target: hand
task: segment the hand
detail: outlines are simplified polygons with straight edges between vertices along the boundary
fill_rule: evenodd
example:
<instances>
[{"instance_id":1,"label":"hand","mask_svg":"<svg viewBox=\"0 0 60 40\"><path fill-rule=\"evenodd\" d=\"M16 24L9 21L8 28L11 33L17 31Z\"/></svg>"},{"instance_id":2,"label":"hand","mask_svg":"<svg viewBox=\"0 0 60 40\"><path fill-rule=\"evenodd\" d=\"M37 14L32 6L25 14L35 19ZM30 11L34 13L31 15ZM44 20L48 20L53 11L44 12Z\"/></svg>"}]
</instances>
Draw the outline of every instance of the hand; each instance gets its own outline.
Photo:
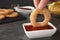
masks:
<instances>
[{"instance_id":1,"label":"hand","mask_svg":"<svg viewBox=\"0 0 60 40\"><path fill-rule=\"evenodd\" d=\"M45 7L48 3L49 1L53 1L51 0L33 0L34 4L35 7L41 9ZM58 0L53 0L56 1Z\"/></svg>"}]
</instances>

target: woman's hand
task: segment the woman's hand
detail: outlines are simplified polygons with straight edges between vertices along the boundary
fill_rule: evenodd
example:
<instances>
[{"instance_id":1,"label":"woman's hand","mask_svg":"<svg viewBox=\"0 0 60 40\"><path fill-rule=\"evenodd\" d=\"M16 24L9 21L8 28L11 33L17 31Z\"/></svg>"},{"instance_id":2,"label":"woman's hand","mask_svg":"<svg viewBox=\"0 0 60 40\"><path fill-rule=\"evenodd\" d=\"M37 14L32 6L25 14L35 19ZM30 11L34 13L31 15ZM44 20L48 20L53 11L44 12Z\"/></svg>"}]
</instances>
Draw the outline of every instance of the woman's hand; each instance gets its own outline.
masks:
<instances>
[{"instance_id":1,"label":"woman's hand","mask_svg":"<svg viewBox=\"0 0 60 40\"><path fill-rule=\"evenodd\" d=\"M34 6L37 8L41 9L45 7L48 3L49 1L53 1L52 0L33 0L34 2ZM58 1L56 0L55 0L54 1Z\"/></svg>"}]
</instances>

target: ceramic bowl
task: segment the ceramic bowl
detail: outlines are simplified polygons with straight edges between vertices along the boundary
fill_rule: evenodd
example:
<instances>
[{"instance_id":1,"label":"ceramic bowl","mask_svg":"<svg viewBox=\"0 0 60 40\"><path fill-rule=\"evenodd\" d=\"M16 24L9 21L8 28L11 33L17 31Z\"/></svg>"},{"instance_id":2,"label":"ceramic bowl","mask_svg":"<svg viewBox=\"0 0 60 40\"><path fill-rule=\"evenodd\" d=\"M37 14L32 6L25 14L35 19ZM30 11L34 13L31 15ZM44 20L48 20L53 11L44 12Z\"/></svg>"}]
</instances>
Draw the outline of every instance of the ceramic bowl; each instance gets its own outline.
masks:
<instances>
[{"instance_id":1,"label":"ceramic bowl","mask_svg":"<svg viewBox=\"0 0 60 40\"><path fill-rule=\"evenodd\" d=\"M25 16L28 16L34 9L34 7L32 6L23 6L19 7L17 6L13 8L16 9L14 10ZM32 9L30 10L18 9L20 8L27 8Z\"/></svg>"},{"instance_id":2,"label":"ceramic bowl","mask_svg":"<svg viewBox=\"0 0 60 40\"><path fill-rule=\"evenodd\" d=\"M42 30L30 31L26 31L25 26L26 25L31 25L31 23L24 23L23 26L24 31L28 38L39 38L46 37L50 37L56 33L57 29L53 24L49 22L48 25L49 25L54 29L47 29L49 30L45 29L47 30Z\"/></svg>"}]
</instances>

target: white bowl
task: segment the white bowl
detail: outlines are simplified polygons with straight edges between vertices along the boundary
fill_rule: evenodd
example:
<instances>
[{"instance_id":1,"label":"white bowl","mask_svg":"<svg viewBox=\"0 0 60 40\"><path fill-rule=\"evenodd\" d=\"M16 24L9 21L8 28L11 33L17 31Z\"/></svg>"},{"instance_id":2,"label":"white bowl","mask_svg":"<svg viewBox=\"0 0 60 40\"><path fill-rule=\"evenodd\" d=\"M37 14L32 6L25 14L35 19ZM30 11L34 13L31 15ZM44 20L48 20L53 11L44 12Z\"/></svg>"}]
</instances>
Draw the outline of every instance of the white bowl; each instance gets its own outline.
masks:
<instances>
[{"instance_id":1,"label":"white bowl","mask_svg":"<svg viewBox=\"0 0 60 40\"><path fill-rule=\"evenodd\" d=\"M29 8L32 10L27 10L19 9L19 8L17 5L15 8L14 6L15 11L16 11L25 16L29 15L34 9L34 7L32 6L21 6L20 8Z\"/></svg>"},{"instance_id":2,"label":"white bowl","mask_svg":"<svg viewBox=\"0 0 60 40\"><path fill-rule=\"evenodd\" d=\"M26 31L25 26L26 25L31 25L31 23L24 23L23 26L24 31L28 38L37 38L46 37L50 37L55 34L55 33L57 30L57 29L54 25L49 22L48 25L49 25L54 29L47 29L49 30L45 29L47 30L42 30L30 31Z\"/></svg>"}]
</instances>

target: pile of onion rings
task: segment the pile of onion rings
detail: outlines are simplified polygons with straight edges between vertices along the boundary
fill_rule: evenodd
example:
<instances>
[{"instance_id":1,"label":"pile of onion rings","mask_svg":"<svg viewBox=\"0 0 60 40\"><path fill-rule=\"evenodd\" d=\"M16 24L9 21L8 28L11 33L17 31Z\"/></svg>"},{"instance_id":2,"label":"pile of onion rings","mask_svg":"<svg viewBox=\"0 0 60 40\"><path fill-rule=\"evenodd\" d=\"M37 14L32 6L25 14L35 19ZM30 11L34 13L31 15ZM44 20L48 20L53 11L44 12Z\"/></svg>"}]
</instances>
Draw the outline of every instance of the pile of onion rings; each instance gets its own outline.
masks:
<instances>
[{"instance_id":1,"label":"pile of onion rings","mask_svg":"<svg viewBox=\"0 0 60 40\"><path fill-rule=\"evenodd\" d=\"M10 18L15 17L19 16L18 15L18 13L16 11L15 13L13 9L0 9L0 20L5 19L5 17L12 17Z\"/></svg>"},{"instance_id":2,"label":"pile of onion rings","mask_svg":"<svg viewBox=\"0 0 60 40\"><path fill-rule=\"evenodd\" d=\"M41 26L45 26L48 25L48 21L49 22L51 17L50 13L46 8L42 9L37 8L33 10L30 16L30 21L32 25L32 26L36 27L37 25L37 27ZM43 13L41 14L43 14L45 19L44 18L43 22L36 22L37 16L39 14Z\"/></svg>"}]
</instances>

